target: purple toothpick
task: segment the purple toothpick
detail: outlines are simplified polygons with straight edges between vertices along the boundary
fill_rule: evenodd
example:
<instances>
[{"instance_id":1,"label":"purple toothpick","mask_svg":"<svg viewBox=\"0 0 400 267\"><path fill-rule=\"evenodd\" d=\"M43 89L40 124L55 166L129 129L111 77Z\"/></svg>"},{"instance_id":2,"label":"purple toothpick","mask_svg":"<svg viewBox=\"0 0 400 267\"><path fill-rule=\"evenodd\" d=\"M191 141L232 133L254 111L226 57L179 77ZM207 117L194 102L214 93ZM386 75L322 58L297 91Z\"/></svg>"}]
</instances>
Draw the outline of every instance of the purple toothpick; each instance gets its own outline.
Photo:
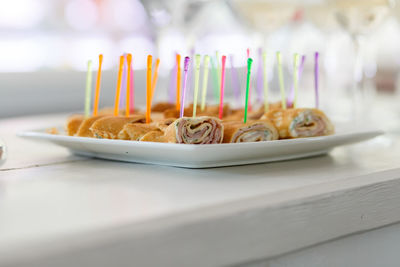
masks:
<instances>
[{"instance_id":1,"label":"purple toothpick","mask_svg":"<svg viewBox=\"0 0 400 267\"><path fill-rule=\"evenodd\" d=\"M194 83L193 78L194 68L194 64L192 65L190 65L188 71L188 85L189 85L187 89L187 95L190 95L191 93L191 89ZM194 47L190 49L190 58L194 58L195 52L195 51Z\"/></svg>"},{"instance_id":2,"label":"purple toothpick","mask_svg":"<svg viewBox=\"0 0 400 267\"><path fill-rule=\"evenodd\" d=\"M184 79L181 102L180 117L181 118L183 117L184 113L184 109L185 97L187 89L187 81L188 71L190 60L190 58L186 56L184 62Z\"/></svg>"},{"instance_id":3,"label":"purple toothpick","mask_svg":"<svg viewBox=\"0 0 400 267\"><path fill-rule=\"evenodd\" d=\"M319 108L319 86L318 88L319 82L319 63L318 65L319 53L317 52L315 52L315 57L314 72L314 76L315 94L315 102L316 108Z\"/></svg>"},{"instance_id":4,"label":"purple toothpick","mask_svg":"<svg viewBox=\"0 0 400 267\"><path fill-rule=\"evenodd\" d=\"M301 59L301 60L298 71L298 82L300 82L300 79L302 75L304 67L304 65L306 57L304 54ZM293 106L294 98L294 86L292 83L292 85L289 97L287 101L288 107L292 107Z\"/></svg>"},{"instance_id":5,"label":"purple toothpick","mask_svg":"<svg viewBox=\"0 0 400 267\"><path fill-rule=\"evenodd\" d=\"M256 80L257 96L258 101L261 103L262 103L263 99L263 67L262 54L262 50L261 46L258 50L258 63Z\"/></svg>"},{"instance_id":6,"label":"purple toothpick","mask_svg":"<svg viewBox=\"0 0 400 267\"><path fill-rule=\"evenodd\" d=\"M232 84L234 95L237 105L240 105L240 81L238 75L237 69L234 66L234 57L231 53L230 58L231 74Z\"/></svg>"}]
</instances>

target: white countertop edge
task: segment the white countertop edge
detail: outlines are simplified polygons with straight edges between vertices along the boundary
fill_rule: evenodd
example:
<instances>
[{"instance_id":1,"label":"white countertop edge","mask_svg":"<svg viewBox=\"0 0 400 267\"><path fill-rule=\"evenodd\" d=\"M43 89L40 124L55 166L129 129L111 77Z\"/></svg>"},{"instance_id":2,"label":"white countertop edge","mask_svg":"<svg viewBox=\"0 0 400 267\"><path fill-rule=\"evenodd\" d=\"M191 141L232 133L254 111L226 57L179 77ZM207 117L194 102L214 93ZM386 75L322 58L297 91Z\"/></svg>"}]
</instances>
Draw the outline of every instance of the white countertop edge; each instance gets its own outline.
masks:
<instances>
[{"instance_id":1,"label":"white countertop edge","mask_svg":"<svg viewBox=\"0 0 400 267\"><path fill-rule=\"evenodd\" d=\"M112 229L105 229L75 236L69 236L62 240L49 240L47 244L35 245L26 244L25 250L9 248L0 250L0 266L86 266L90 264L94 266L204 266L227 265L276 256L343 236L380 227L400 221L400 169L394 169L331 182L247 199L187 212Z\"/></svg>"}]
</instances>

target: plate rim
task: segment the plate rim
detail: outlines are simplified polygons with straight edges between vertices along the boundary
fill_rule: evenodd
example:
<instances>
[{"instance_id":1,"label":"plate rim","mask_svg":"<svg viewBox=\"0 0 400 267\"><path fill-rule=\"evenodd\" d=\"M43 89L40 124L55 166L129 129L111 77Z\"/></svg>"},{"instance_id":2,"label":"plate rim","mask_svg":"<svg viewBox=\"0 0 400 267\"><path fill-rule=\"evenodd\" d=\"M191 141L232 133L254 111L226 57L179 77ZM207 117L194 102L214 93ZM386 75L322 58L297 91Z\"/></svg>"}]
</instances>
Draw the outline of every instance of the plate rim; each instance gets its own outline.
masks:
<instances>
[{"instance_id":1,"label":"plate rim","mask_svg":"<svg viewBox=\"0 0 400 267\"><path fill-rule=\"evenodd\" d=\"M256 145L265 144L272 146L286 145L311 142L312 143L326 141L332 141L361 135L366 137L359 141L367 140L382 135L386 133L380 129L368 129L345 132L346 133L335 133L331 135L301 138L272 140L270 141L253 142L233 143L209 144L200 145L194 144L180 144L172 143L152 142L148 142L128 140L107 139L103 139L87 137L81 137L46 133L44 129L37 129L35 130L27 130L18 132L17 136L24 138L48 141L71 141L75 143L80 143L103 144L107 143L119 146L139 146L143 147L150 146L156 146L162 148L170 147L176 149L176 148L188 150L208 148L211 149L217 147L235 147Z\"/></svg>"}]
</instances>

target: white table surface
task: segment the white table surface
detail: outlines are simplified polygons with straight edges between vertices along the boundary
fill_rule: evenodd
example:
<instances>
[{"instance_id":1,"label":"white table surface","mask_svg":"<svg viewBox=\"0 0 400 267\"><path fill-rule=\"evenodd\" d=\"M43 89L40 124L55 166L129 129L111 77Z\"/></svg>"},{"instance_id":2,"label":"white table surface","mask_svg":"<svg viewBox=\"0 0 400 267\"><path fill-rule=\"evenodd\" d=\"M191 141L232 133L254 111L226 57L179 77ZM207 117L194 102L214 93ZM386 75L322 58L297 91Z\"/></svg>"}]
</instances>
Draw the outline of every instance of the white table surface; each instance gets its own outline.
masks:
<instances>
[{"instance_id":1,"label":"white table surface","mask_svg":"<svg viewBox=\"0 0 400 267\"><path fill-rule=\"evenodd\" d=\"M400 136L389 134L361 144L338 148L326 156L282 162L233 167L194 170L161 166L116 162L72 156L66 149L45 143L39 143L15 137L17 131L57 125L63 122L65 117L61 114L0 120L0 136L8 146L9 157L5 165L0 166L0 266L11 266L189 266L208 266L238 264L279 255L340 237L380 227L400 221Z\"/></svg>"}]
</instances>

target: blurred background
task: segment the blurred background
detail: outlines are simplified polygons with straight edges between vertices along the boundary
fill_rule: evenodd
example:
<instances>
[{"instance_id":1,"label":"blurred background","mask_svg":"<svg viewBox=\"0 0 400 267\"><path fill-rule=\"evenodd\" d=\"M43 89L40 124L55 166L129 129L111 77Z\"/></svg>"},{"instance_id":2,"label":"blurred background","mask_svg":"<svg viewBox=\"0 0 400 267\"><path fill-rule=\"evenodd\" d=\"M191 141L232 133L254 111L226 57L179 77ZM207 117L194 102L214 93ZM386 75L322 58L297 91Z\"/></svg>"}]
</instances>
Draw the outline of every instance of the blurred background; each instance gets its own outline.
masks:
<instances>
[{"instance_id":1,"label":"blurred background","mask_svg":"<svg viewBox=\"0 0 400 267\"><path fill-rule=\"evenodd\" d=\"M250 48L250 56L254 58L253 71L253 102L263 98L256 92L260 88L261 50L267 53L267 74L273 102L279 100L279 87L277 82L275 52L281 50L284 64L286 91L292 86L293 52L306 56L303 74L300 78L300 92L299 101L302 106L313 106L315 102L314 91L314 52L320 52L320 102L322 108L340 119L364 118L374 111L373 106L397 108L399 87L400 43L400 5L393 0L239 0L91 0L0 0L0 117L6 117L53 112L77 112L82 110L84 102L85 72L88 60L92 59L96 71L99 52L104 55L100 105L104 107L113 104L116 83L118 56L125 52L132 53L135 82L135 105L143 105L145 101L145 71L146 58L149 53L161 59L159 81L156 88L155 101L168 100L168 91L174 86L173 71L176 53L190 56L196 53L214 56L216 51L228 57L227 70L226 84L227 99L232 96L232 87L238 84L243 95L245 88L246 49ZM209 102L214 101L212 95L212 81L209 77ZM239 82L231 76L232 70L239 73ZM189 82L192 88L193 79L189 75ZM391 113L397 119L397 113Z\"/></svg>"}]
</instances>

